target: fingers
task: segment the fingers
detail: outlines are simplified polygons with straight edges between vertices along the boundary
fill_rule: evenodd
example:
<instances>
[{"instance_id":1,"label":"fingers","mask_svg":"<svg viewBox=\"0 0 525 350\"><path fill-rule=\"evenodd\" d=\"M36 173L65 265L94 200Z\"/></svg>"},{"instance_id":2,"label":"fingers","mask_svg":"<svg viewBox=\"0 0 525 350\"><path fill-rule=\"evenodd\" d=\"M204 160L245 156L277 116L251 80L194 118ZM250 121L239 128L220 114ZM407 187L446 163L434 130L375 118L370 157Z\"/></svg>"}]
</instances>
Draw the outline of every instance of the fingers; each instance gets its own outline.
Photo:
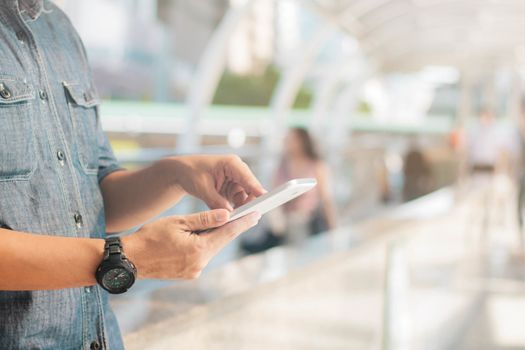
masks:
<instances>
[{"instance_id":1,"label":"fingers","mask_svg":"<svg viewBox=\"0 0 525 350\"><path fill-rule=\"evenodd\" d=\"M214 209L225 209L229 211L230 211L234 210L229 201L213 188L211 188L206 192L206 196L204 199L209 208Z\"/></svg>"},{"instance_id":2,"label":"fingers","mask_svg":"<svg viewBox=\"0 0 525 350\"><path fill-rule=\"evenodd\" d=\"M227 209L231 211L235 208L240 206L257 197L252 194L247 194L244 188L239 184L235 182L231 181L225 181L222 186L219 192L216 192L215 189L211 189L207 194L206 202L210 208L214 209L223 208Z\"/></svg>"},{"instance_id":3,"label":"fingers","mask_svg":"<svg viewBox=\"0 0 525 350\"><path fill-rule=\"evenodd\" d=\"M242 186L234 182L228 181L223 186L220 192L224 197L228 198L231 203L233 203L234 207L237 207L245 203L246 199L248 196L244 190Z\"/></svg>"},{"instance_id":4,"label":"fingers","mask_svg":"<svg viewBox=\"0 0 525 350\"><path fill-rule=\"evenodd\" d=\"M252 195L250 195L246 197L244 201L241 205L246 203L250 202L256 198L256 196Z\"/></svg>"},{"instance_id":5,"label":"fingers","mask_svg":"<svg viewBox=\"0 0 525 350\"><path fill-rule=\"evenodd\" d=\"M257 224L262 216L258 213L254 212L211 231L200 236L208 241L208 245L214 254L220 250L229 243L242 233L246 231Z\"/></svg>"},{"instance_id":6,"label":"fingers","mask_svg":"<svg viewBox=\"0 0 525 350\"><path fill-rule=\"evenodd\" d=\"M253 194L247 195L243 190L242 194L239 194L235 196L233 200L234 208L237 208L245 204L250 202L256 198L258 198L256 196L252 195Z\"/></svg>"},{"instance_id":7,"label":"fingers","mask_svg":"<svg viewBox=\"0 0 525 350\"><path fill-rule=\"evenodd\" d=\"M247 192L242 191L237 193L232 197L232 201L234 205L236 208L246 203L249 196L245 193Z\"/></svg>"},{"instance_id":8,"label":"fingers","mask_svg":"<svg viewBox=\"0 0 525 350\"><path fill-rule=\"evenodd\" d=\"M184 218L184 222L187 226L188 230L193 231L198 231L218 227L225 224L228 220L230 215L228 210L224 209L216 209L214 210L206 211L189 215L182 217Z\"/></svg>"},{"instance_id":9,"label":"fingers","mask_svg":"<svg viewBox=\"0 0 525 350\"><path fill-rule=\"evenodd\" d=\"M249 168L247 164L242 161L239 157L236 156L231 158L226 169L225 170L228 178L230 178L242 186L244 190L247 194L251 194L257 197L267 192L266 191L257 179Z\"/></svg>"}]
</instances>

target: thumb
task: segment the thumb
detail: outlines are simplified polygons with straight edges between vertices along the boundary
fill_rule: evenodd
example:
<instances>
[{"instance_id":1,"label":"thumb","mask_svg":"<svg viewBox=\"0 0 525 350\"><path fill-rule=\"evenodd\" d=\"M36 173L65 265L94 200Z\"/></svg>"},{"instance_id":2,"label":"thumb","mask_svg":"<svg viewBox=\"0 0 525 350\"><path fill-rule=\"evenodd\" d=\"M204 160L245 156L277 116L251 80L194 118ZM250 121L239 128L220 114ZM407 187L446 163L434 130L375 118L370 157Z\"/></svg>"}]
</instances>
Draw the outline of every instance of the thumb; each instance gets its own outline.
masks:
<instances>
[{"instance_id":1,"label":"thumb","mask_svg":"<svg viewBox=\"0 0 525 350\"><path fill-rule=\"evenodd\" d=\"M208 241L212 250L213 254L215 254L230 242L242 233L246 231L257 224L261 216L258 212L254 212L249 214L220 227L210 232L203 235Z\"/></svg>"},{"instance_id":2,"label":"thumb","mask_svg":"<svg viewBox=\"0 0 525 350\"><path fill-rule=\"evenodd\" d=\"M221 226L227 222L230 216L229 211L225 209L216 209L214 210L206 211L185 216L184 218L189 230L194 231L204 230Z\"/></svg>"},{"instance_id":3,"label":"thumb","mask_svg":"<svg viewBox=\"0 0 525 350\"><path fill-rule=\"evenodd\" d=\"M211 189L207 194L207 196L205 200L206 204L208 205L210 209L227 209L228 211L232 211L233 209L229 201L218 192L214 189Z\"/></svg>"}]
</instances>

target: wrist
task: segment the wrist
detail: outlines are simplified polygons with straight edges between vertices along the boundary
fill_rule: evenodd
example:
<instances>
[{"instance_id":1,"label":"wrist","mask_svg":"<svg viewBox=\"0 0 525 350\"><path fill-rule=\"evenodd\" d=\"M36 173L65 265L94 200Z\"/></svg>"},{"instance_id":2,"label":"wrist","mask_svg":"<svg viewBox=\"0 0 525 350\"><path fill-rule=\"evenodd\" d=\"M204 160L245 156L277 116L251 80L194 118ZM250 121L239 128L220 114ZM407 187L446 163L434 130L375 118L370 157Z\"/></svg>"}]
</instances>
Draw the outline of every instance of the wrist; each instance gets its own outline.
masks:
<instances>
[{"instance_id":1,"label":"wrist","mask_svg":"<svg viewBox=\"0 0 525 350\"><path fill-rule=\"evenodd\" d=\"M87 272L90 272L86 275L86 279L81 282L81 286L87 286L96 285L96 281L95 276L93 272L96 268L102 259L104 254L104 249L105 239L84 239L85 244L82 248L82 252L86 252L86 256L89 256L89 266L94 267Z\"/></svg>"},{"instance_id":2,"label":"wrist","mask_svg":"<svg viewBox=\"0 0 525 350\"><path fill-rule=\"evenodd\" d=\"M137 270L137 277L140 279L145 278L144 274L147 269L145 264L148 260L144 255L146 250L142 241L134 234L132 234L121 238L124 253L128 260L132 262L135 266Z\"/></svg>"}]
</instances>

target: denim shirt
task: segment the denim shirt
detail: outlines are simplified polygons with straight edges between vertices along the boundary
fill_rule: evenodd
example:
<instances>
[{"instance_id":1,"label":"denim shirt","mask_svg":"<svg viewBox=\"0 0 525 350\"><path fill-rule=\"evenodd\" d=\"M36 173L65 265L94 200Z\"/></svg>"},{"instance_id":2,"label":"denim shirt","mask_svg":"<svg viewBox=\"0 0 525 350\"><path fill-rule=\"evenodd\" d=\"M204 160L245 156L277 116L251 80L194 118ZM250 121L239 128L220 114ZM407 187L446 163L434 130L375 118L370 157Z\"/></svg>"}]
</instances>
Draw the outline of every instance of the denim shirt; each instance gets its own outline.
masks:
<instances>
[{"instance_id":1,"label":"denim shirt","mask_svg":"<svg viewBox=\"0 0 525 350\"><path fill-rule=\"evenodd\" d=\"M108 174L119 169L108 140L101 129L98 111L99 100L92 81L90 70L82 43L65 14L48 0L0 0L0 226L18 231L57 236L103 238L105 234L104 208L99 183ZM97 286L47 291L0 291L0 349L119 349L123 347L116 319L109 306L107 293Z\"/></svg>"}]
</instances>

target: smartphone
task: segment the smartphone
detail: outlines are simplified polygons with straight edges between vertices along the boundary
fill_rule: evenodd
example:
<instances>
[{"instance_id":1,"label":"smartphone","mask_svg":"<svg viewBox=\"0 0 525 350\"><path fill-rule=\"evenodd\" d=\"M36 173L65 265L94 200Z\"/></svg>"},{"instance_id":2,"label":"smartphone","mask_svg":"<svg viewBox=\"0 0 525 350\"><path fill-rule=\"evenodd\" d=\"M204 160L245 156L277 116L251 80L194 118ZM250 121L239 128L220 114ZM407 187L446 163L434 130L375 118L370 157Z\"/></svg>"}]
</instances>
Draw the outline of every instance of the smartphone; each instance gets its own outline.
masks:
<instances>
[{"instance_id":1,"label":"smartphone","mask_svg":"<svg viewBox=\"0 0 525 350\"><path fill-rule=\"evenodd\" d=\"M292 200L314 188L318 182L312 178L303 178L301 179L295 179L287 182L279 186L273 190L237 208L231 213L229 221L232 221L254 212L258 212L262 215L277 207L278 207Z\"/></svg>"}]
</instances>

